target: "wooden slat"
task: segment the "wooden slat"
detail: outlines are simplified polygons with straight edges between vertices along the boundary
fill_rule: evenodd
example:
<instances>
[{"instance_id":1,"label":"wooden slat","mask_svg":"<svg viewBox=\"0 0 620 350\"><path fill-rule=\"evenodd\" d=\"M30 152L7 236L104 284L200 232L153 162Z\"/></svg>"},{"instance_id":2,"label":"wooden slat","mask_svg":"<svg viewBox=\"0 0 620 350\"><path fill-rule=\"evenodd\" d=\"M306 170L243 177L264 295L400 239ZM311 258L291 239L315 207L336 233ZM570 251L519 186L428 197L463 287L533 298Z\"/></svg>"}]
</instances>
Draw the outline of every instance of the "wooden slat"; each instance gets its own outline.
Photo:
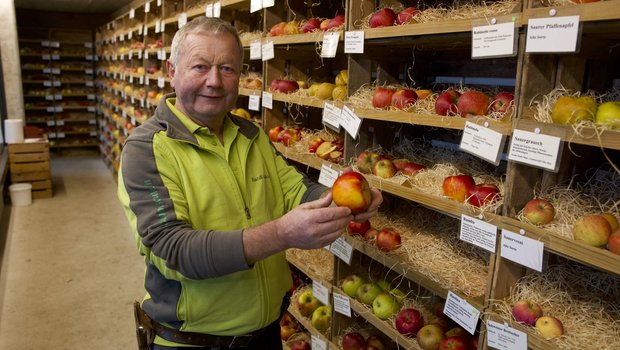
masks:
<instances>
[{"instance_id":1,"label":"wooden slat","mask_svg":"<svg viewBox=\"0 0 620 350\"><path fill-rule=\"evenodd\" d=\"M40 172L17 173L14 173L16 174L11 173L11 181L16 182L27 182L41 180L45 180L50 179L50 172L48 171L44 171Z\"/></svg>"},{"instance_id":2,"label":"wooden slat","mask_svg":"<svg viewBox=\"0 0 620 350\"><path fill-rule=\"evenodd\" d=\"M21 163L14 163L10 164L10 169L12 176L16 174L28 173L33 172L45 172L50 173L50 165L49 161L41 161L43 162Z\"/></svg>"},{"instance_id":3,"label":"wooden slat","mask_svg":"<svg viewBox=\"0 0 620 350\"><path fill-rule=\"evenodd\" d=\"M34 162L49 161L50 157L48 152L40 152L36 153L9 153L9 163L13 164L14 163L21 163Z\"/></svg>"},{"instance_id":4,"label":"wooden slat","mask_svg":"<svg viewBox=\"0 0 620 350\"><path fill-rule=\"evenodd\" d=\"M50 188L51 189L32 190L32 198L35 199L45 198L49 198L53 197L52 189Z\"/></svg>"}]
</instances>

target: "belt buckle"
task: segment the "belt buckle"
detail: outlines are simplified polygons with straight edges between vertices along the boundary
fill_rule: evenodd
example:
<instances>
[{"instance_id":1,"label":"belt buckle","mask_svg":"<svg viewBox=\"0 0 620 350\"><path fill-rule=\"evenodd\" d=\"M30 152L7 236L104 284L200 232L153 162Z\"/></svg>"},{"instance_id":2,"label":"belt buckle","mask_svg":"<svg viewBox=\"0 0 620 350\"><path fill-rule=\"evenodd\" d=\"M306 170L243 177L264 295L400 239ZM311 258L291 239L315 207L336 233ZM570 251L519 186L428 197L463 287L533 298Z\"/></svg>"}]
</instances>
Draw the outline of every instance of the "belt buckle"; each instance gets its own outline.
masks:
<instances>
[{"instance_id":1,"label":"belt buckle","mask_svg":"<svg viewBox=\"0 0 620 350\"><path fill-rule=\"evenodd\" d=\"M233 336L233 338L230 344L229 345L230 348L244 347L248 345L252 339L253 336L251 335L246 334L246 335Z\"/></svg>"}]
</instances>

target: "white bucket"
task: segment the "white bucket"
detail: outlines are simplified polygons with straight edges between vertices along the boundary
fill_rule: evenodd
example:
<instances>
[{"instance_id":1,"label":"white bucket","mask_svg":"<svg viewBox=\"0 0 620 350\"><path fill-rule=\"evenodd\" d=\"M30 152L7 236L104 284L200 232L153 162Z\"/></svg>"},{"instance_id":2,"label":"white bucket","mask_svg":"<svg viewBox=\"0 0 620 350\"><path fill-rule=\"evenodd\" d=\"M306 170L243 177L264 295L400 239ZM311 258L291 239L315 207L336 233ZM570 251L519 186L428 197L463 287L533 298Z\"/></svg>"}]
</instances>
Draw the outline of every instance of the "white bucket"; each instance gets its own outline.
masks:
<instances>
[{"instance_id":1,"label":"white bucket","mask_svg":"<svg viewBox=\"0 0 620 350\"><path fill-rule=\"evenodd\" d=\"M32 185L29 183L19 183L15 184L9 185L9 189L11 201L14 206L29 206L32 202Z\"/></svg>"},{"instance_id":2,"label":"white bucket","mask_svg":"<svg viewBox=\"0 0 620 350\"><path fill-rule=\"evenodd\" d=\"M22 120L16 119L7 119L4 121L5 133L5 139L7 144L22 143L24 142L24 137L23 124Z\"/></svg>"}]
</instances>

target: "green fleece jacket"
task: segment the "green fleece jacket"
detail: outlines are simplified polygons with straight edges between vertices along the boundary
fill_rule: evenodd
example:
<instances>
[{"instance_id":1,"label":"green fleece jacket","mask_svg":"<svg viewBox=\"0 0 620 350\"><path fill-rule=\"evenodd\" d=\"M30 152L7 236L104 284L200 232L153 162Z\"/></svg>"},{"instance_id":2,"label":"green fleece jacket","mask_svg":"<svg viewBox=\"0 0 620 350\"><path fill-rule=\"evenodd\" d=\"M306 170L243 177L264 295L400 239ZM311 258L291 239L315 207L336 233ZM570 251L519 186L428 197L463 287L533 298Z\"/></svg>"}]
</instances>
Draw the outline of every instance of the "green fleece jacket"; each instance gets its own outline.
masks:
<instances>
[{"instance_id":1,"label":"green fleece jacket","mask_svg":"<svg viewBox=\"0 0 620 350\"><path fill-rule=\"evenodd\" d=\"M230 114L225 119L223 145L208 128L199 126L174 108L175 96L171 94L162 98L152 118L134 130L124 145L118 179L118 194L135 235L137 245L146 262L145 285L147 293L142 307L154 320L180 330L220 335L242 335L267 326L278 318L283 297L291 285L290 273L283 251L248 267L243 252L242 235L244 229L278 218L301 203L319 198L325 187L311 182L305 175L289 165L273 146L264 132L253 123ZM158 343L167 344L159 339Z\"/></svg>"}]
</instances>

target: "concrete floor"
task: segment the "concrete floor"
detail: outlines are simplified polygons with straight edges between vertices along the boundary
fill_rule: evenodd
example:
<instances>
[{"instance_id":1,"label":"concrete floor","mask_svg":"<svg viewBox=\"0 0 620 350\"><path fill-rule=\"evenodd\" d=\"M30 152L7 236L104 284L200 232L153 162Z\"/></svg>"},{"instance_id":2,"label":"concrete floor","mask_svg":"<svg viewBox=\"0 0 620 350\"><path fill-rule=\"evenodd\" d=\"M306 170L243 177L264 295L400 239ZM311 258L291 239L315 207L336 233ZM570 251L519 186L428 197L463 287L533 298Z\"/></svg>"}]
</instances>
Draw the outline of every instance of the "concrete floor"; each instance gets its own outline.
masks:
<instances>
[{"instance_id":1,"label":"concrete floor","mask_svg":"<svg viewBox=\"0 0 620 350\"><path fill-rule=\"evenodd\" d=\"M136 249L126 218L116 197L116 184L112 174L99 156L86 157L61 157L52 159L52 175L54 186L54 198L35 199L30 206L8 206L6 212L10 210L5 244L2 256L2 267L0 275L0 349L10 350L69 349L113 349L118 350L137 349L133 316L132 302L143 297L143 262ZM4 238L0 235L0 249Z\"/></svg>"}]
</instances>

